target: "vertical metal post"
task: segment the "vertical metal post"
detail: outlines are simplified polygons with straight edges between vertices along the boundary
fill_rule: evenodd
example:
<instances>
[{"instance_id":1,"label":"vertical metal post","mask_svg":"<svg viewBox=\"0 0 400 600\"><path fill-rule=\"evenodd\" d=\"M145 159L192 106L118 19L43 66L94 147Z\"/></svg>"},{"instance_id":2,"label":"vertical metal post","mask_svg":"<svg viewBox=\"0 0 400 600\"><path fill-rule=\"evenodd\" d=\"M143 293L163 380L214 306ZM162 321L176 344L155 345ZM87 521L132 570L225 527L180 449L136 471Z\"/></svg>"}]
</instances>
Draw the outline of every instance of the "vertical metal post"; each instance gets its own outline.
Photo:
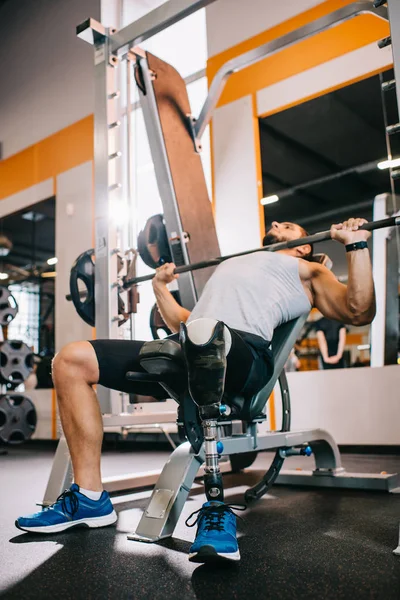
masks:
<instances>
[{"instance_id":1,"label":"vertical metal post","mask_svg":"<svg viewBox=\"0 0 400 600\"><path fill-rule=\"evenodd\" d=\"M399 296L398 292L399 278L399 259L398 242L396 234L396 227L389 232L386 242L386 299L385 322L385 340L384 365L397 364L398 350L399 326Z\"/></svg>"},{"instance_id":2,"label":"vertical metal post","mask_svg":"<svg viewBox=\"0 0 400 600\"><path fill-rule=\"evenodd\" d=\"M400 103L400 4L399 0L388 0L388 8L390 27L391 33L394 68L396 83L396 88L398 103ZM400 120L400 105L399 107L399 122Z\"/></svg>"},{"instance_id":3,"label":"vertical metal post","mask_svg":"<svg viewBox=\"0 0 400 600\"><path fill-rule=\"evenodd\" d=\"M133 65L131 56L128 53L126 61L126 95L127 99L126 106L126 143L127 183L127 201L130 217L129 221L128 242L128 247L132 248L136 247L137 232L134 228L134 222L133 215L137 208L135 203L134 188L134 179L135 175L133 165L132 145L133 141L132 124L132 113L133 109L132 104L133 87L132 83L132 73ZM130 335L131 339L135 339L135 323L134 316L130 314L129 326L130 324Z\"/></svg>"},{"instance_id":4,"label":"vertical metal post","mask_svg":"<svg viewBox=\"0 0 400 600\"><path fill-rule=\"evenodd\" d=\"M373 230L373 276L375 285L377 310L375 318L371 325L371 342L370 361L371 367L380 367L384 365L385 352L386 292L386 262L387 256L386 251L387 229ZM373 220L379 220L387 217L387 206L388 194L382 194L375 197L373 208Z\"/></svg>"},{"instance_id":5,"label":"vertical metal post","mask_svg":"<svg viewBox=\"0 0 400 600\"><path fill-rule=\"evenodd\" d=\"M186 236L182 229L181 219L170 168L155 95L152 83L153 75L143 52L143 56L136 57L140 64L145 93L139 89L140 100L154 166L159 191L163 206L165 222L169 239L179 238L181 242L181 248L184 264L189 264L189 259L185 241ZM179 283L179 289L182 305L191 310L196 302L197 298L192 272L180 274ZM136 55L131 50L130 54L133 60Z\"/></svg>"},{"instance_id":6,"label":"vertical metal post","mask_svg":"<svg viewBox=\"0 0 400 600\"><path fill-rule=\"evenodd\" d=\"M116 84L116 61L113 57L109 58L108 37L95 44L95 102L94 125L94 167L95 189L95 290L96 338L110 339L118 337L118 302L117 289L114 285L117 281L117 260L112 251L116 248L116 229L110 220L111 212L109 208L109 189L111 184L114 190L113 194L118 193L116 177L117 171L115 162L119 160L120 152L116 145L115 124L117 120L116 103L119 97L119 91ZM118 396L113 396L111 391L99 385L97 391L101 409L103 413L119 413L120 409L117 404Z\"/></svg>"}]
</instances>

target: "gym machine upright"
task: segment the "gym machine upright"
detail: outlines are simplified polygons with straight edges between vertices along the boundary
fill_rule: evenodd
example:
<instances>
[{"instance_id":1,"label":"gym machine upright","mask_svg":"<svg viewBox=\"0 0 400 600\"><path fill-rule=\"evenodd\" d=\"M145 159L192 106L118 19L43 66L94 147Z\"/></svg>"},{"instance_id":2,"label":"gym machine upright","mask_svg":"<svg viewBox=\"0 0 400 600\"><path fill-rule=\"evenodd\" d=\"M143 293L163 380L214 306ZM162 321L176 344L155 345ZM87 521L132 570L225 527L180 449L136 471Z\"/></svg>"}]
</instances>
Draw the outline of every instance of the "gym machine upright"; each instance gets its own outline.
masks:
<instances>
[{"instance_id":1,"label":"gym machine upright","mask_svg":"<svg viewBox=\"0 0 400 600\"><path fill-rule=\"evenodd\" d=\"M119 92L118 77L124 68L130 82L132 69L137 83L156 174L172 256L178 266L205 261L220 254L199 155L201 137L229 75L289 46L363 13L371 13L387 21L387 9L383 6L375 6L369 1L355 2L300 29L250 52L226 64L215 77L209 95L198 120L192 118L184 82L171 66L135 45L206 5L209 1L172 0L119 32L107 30L100 24L90 19L77 28L78 35L94 44L96 101L95 112L96 289L96 324L98 337L118 338L118 290L121 280L117 272L116 249L118 245L117 234L109 219L111 197L122 196L122 164L129 176L128 156L121 154L121 123L118 113ZM398 477L389 475L369 477L343 473L338 448L329 434L320 430L289 433L285 430L261 436L257 434L257 422L242 423L242 434L224 438L224 454L229 455L264 449L301 447L308 442L313 446L317 467L313 474L313 485L392 490L398 487ZM191 484L204 458L203 448L195 454L187 441L176 450L161 474L138 532L139 537L153 541L171 534L177 520ZM61 439L43 503L48 504L68 485L71 478L70 465L65 459L66 441ZM183 305L191 309L210 274L210 269L196 272L189 271L179 278L179 289ZM135 415L120 415L120 408L109 390L98 389L105 427L135 422ZM104 481L105 488L112 491L152 484L148 477L132 477L117 482ZM282 338L283 348L276 366L282 368L281 361L299 326L299 321ZM283 398L288 398L288 391L281 377L280 382ZM163 97L174 101L163 103Z\"/></svg>"}]
</instances>

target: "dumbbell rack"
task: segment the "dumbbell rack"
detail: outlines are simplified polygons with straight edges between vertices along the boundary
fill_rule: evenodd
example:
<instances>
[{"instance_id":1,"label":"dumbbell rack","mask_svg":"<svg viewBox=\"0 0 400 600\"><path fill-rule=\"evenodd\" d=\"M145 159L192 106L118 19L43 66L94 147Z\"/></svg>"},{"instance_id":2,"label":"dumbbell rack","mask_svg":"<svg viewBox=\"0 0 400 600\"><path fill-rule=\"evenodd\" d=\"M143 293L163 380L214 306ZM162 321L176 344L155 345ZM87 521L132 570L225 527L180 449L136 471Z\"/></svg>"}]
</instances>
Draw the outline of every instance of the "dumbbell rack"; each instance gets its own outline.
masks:
<instances>
[{"instance_id":1,"label":"dumbbell rack","mask_svg":"<svg viewBox=\"0 0 400 600\"><path fill-rule=\"evenodd\" d=\"M33 354L26 344L17 340L3 340L3 332L2 328L8 326L18 313L18 304L6 286L0 286L0 352L1 356L0 371L0 444L13 444L20 443L31 437L36 427L36 412L32 401L21 393L16 393L7 389L7 384L15 383L17 386L25 381L33 369ZM7 454L7 450L0 448L0 455Z\"/></svg>"}]
</instances>

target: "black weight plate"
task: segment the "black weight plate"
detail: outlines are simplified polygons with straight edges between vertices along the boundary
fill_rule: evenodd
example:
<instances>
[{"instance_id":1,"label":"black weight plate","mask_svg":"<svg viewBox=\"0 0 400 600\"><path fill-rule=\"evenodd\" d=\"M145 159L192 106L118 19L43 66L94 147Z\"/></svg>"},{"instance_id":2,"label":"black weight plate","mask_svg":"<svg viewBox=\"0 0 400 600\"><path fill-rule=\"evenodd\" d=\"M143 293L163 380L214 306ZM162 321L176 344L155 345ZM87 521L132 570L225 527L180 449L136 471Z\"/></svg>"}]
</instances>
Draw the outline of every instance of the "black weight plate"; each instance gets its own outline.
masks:
<instances>
[{"instance_id":1,"label":"black weight plate","mask_svg":"<svg viewBox=\"0 0 400 600\"><path fill-rule=\"evenodd\" d=\"M94 255L94 249L89 249L78 256L71 269L70 276L70 292L72 301L79 316L90 326L95 326L95 299L94 295L95 281L95 267L93 259ZM80 291L78 285L79 280L85 285L84 296Z\"/></svg>"},{"instance_id":2,"label":"black weight plate","mask_svg":"<svg viewBox=\"0 0 400 600\"><path fill-rule=\"evenodd\" d=\"M32 371L33 369L34 359L32 350L24 343L18 340L6 340L0 344L0 382L3 383L18 385L24 382Z\"/></svg>"},{"instance_id":3,"label":"black weight plate","mask_svg":"<svg viewBox=\"0 0 400 600\"><path fill-rule=\"evenodd\" d=\"M168 262L172 262L171 253L163 215L159 214L151 217L147 220L143 230L139 233L137 241L138 251L144 263L154 269Z\"/></svg>"},{"instance_id":4,"label":"black weight plate","mask_svg":"<svg viewBox=\"0 0 400 600\"><path fill-rule=\"evenodd\" d=\"M18 305L13 296L10 292L6 286L0 286L0 326L5 327L14 319L18 312Z\"/></svg>"},{"instance_id":5,"label":"black weight plate","mask_svg":"<svg viewBox=\"0 0 400 600\"><path fill-rule=\"evenodd\" d=\"M28 440L32 436L36 429L37 417L35 406L29 398L21 394L15 393L12 393L0 396L0 439L3 443L14 444L18 444Z\"/></svg>"},{"instance_id":6,"label":"black weight plate","mask_svg":"<svg viewBox=\"0 0 400 600\"><path fill-rule=\"evenodd\" d=\"M160 339L159 330L164 331L167 336L172 334L172 331L168 327L162 317L158 309L157 304L154 304L151 310L150 314L149 323L151 332L153 339ZM181 304L179 291L175 290L171 292L171 293L175 299L178 304Z\"/></svg>"}]
</instances>

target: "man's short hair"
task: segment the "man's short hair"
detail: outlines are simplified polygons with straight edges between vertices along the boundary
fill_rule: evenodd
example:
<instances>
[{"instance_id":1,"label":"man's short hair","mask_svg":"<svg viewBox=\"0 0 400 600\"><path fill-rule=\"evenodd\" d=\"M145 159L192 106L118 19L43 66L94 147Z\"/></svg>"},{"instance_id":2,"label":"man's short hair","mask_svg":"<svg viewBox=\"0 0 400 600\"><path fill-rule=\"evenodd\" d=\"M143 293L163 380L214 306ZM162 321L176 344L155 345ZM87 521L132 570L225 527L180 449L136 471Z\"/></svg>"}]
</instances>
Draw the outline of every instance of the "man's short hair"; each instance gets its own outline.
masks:
<instances>
[{"instance_id":1,"label":"man's short hair","mask_svg":"<svg viewBox=\"0 0 400 600\"><path fill-rule=\"evenodd\" d=\"M306 255L302 257L304 258L302 259L311 261L313 256L314 252L313 244L309 244L310 246L310 252ZM302 233L301 237L307 237L310 235L302 226L298 225ZM268 237L266 234L263 239L263 246L271 245L270 244L270 240L269 242Z\"/></svg>"}]
</instances>

